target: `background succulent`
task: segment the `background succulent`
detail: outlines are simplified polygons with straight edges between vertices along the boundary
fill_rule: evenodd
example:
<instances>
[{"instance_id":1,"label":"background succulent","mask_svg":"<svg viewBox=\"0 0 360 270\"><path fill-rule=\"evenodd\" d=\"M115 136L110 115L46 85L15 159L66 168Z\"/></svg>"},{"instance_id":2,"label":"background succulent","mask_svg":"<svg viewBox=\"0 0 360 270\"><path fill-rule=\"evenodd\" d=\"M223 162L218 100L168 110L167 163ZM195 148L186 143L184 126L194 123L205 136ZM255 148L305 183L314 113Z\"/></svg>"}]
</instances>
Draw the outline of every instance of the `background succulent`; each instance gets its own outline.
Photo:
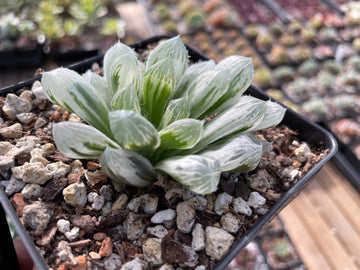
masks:
<instances>
[{"instance_id":1,"label":"background succulent","mask_svg":"<svg viewBox=\"0 0 360 270\"><path fill-rule=\"evenodd\" d=\"M281 121L286 109L271 101L263 101L243 94L250 84L253 76L253 66L250 58L239 56L229 56L216 65L213 61L206 61L188 66L189 58L185 47L180 38L176 37L162 43L149 53L145 64L139 61L134 51L122 43L116 43L104 56L104 77L89 71L82 75L64 68L59 68L43 74L42 81L43 89L50 100L76 114L89 124L66 122L54 124L53 131L54 140L58 148L63 154L72 158L98 158L104 171L112 180L115 185L122 183L142 187L149 185L156 179L157 171L165 173L197 193L206 194L215 191L222 171L249 171L256 167L262 156L262 144L254 141L246 133L276 125ZM210 121L206 120L209 116L213 117Z\"/></svg>"}]
</instances>

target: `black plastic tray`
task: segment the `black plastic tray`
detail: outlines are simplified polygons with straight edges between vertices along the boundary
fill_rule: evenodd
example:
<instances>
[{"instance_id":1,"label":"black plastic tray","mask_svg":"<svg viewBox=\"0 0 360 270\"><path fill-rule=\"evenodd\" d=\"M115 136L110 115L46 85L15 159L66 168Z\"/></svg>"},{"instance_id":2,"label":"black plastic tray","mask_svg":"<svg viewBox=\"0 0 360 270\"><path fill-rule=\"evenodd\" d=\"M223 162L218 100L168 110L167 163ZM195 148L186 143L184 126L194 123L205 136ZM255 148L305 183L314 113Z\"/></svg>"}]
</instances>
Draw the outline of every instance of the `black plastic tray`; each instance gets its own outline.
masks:
<instances>
[{"instance_id":1,"label":"black plastic tray","mask_svg":"<svg viewBox=\"0 0 360 270\"><path fill-rule=\"evenodd\" d=\"M256 224L250 228L219 262L215 266L213 269L220 270L224 269L239 252L254 238L264 225L271 221L280 211L298 195L305 185L325 163L331 159L335 154L337 150L337 144L335 139L328 131L304 117L296 113L290 109L288 109L282 123L299 133L299 139L304 141L311 145L321 149L329 149L328 155L314 167L299 181L288 191L284 194L282 198L273 205L264 216L262 216ZM44 270L49 268L41 257L30 237L22 225L4 191L0 187L0 202L5 211L12 221L17 232L22 239L32 258L39 270ZM90 68L92 63L96 62L101 63L103 56L98 56L70 66L70 68L83 72ZM3 95L10 92L14 92L26 86L30 88L34 81L40 79L40 76L31 80L0 89L0 94ZM162 39L169 37L167 36L157 36L134 44L130 46L137 50L144 49L150 44L157 42ZM209 60L206 56L195 49L187 46L191 61L195 62L203 60ZM263 100L267 100L271 99L267 94L252 86L245 93L259 98ZM2 248L8 248L0 244L0 253Z\"/></svg>"},{"instance_id":2,"label":"black plastic tray","mask_svg":"<svg viewBox=\"0 0 360 270\"><path fill-rule=\"evenodd\" d=\"M39 44L35 45L34 46L34 47L27 49L14 48L10 50L6 51L0 51L0 67L5 68L16 68L22 66L34 67L41 63L43 59L44 55L43 53L42 46Z\"/></svg>"}]
</instances>

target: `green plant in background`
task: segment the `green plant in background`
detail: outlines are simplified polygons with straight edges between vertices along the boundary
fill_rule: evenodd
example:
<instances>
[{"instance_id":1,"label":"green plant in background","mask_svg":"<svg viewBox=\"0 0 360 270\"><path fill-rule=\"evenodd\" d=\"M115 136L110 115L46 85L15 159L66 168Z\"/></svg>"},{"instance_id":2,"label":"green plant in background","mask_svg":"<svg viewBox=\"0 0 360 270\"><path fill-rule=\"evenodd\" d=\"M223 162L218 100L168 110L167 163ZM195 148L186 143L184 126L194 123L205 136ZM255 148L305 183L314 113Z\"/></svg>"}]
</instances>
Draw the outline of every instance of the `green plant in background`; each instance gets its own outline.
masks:
<instances>
[{"instance_id":1,"label":"green plant in background","mask_svg":"<svg viewBox=\"0 0 360 270\"><path fill-rule=\"evenodd\" d=\"M107 36L117 36L120 38L124 37L125 33L125 23L122 19L116 18L106 18L108 19L104 19L100 32L102 35Z\"/></svg>"},{"instance_id":2,"label":"green plant in background","mask_svg":"<svg viewBox=\"0 0 360 270\"><path fill-rule=\"evenodd\" d=\"M41 36L42 34L44 40L46 38L51 39L61 38L64 34L63 23L59 15L64 11L63 7L58 5L50 0L44 0L39 3L39 5L34 13L33 19L37 23L39 30Z\"/></svg>"},{"instance_id":3,"label":"green plant in background","mask_svg":"<svg viewBox=\"0 0 360 270\"><path fill-rule=\"evenodd\" d=\"M68 12L70 13L72 17L73 17L84 24L88 26L95 26L96 22L96 19L100 18L106 15L108 11L108 10L105 4L107 0L76 0L78 1L73 1L69 6Z\"/></svg>"},{"instance_id":4,"label":"green plant in background","mask_svg":"<svg viewBox=\"0 0 360 270\"><path fill-rule=\"evenodd\" d=\"M206 22L206 16L204 12L202 10L198 9L192 9L185 14L184 17L185 22L188 27L193 30L197 30L202 28L205 26Z\"/></svg>"},{"instance_id":5,"label":"green plant in background","mask_svg":"<svg viewBox=\"0 0 360 270\"><path fill-rule=\"evenodd\" d=\"M43 89L51 101L75 113L90 125L65 121L54 125L53 130L54 140L59 150L65 155L72 158L98 158L104 171L112 180L115 186L122 183L139 187L147 186L156 180L157 171L167 174L188 188L200 194L207 194L216 190L222 171L232 171L243 172L253 170L260 161L263 151L262 144L247 134L251 132L277 125L282 119L286 110L276 103L242 95L250 84L253 76L253 66L250 58L239 56L229 56L216 65L213 61L206 61L188 66L189 58L185 47L179 36L162 43L149 53L145 64L141 63L132 49L121 43L116 43L104 56L104 78L90 71L82 75L62 67L43 74L42 81Z\"/></svg>"}]
</instances>

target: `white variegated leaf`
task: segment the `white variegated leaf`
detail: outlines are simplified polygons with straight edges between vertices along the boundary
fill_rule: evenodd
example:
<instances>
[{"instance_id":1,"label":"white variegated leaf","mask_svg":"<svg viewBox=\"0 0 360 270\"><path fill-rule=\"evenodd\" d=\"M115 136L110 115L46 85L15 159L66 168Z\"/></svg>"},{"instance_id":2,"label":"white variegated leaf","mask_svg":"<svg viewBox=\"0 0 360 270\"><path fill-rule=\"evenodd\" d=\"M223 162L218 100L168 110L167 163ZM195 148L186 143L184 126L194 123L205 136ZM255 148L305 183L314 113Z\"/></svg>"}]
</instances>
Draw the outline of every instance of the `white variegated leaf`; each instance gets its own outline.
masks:
<instances>
[{"instance_id":1,"label":"white variegated leaf","mask_svg":"<svg viewBox=\"0 0 360 270\"><path fill-rule=\"evenodd\" d=\"M103 63L104 61L104 78L105 78L110 88L112 85L113 78L112 77L112 72L111 72L113 65L113 63L117 61L118 58L128 54L132 54L135 55L134 51L128 46L120 42L118 42L115 44L105 53ZM112 94L116 94L115 93L118 89L113 90L111 89Z\"/></svg>"},{"instance_id":2,"label":"white variegated leaf","mask_svg":"<svg viewBox=\"0 0 360 270\"><path fill-rule=\"evenodd\" d=\"M172 96L173 99L181 98L182 97L186 94L187 90L190 86L196 79L199 76L207 71L213 70L215 66L215 62L212 60L208 60L191 65L186 71L184 75L181 79L176 88Z\"/></svg>"},{"instance_id":3,"label":"white variegated leaf","mask_svg":"<svg viewBox=\"0 0 360 270\"><path fill-rule=\"evenodd\" d=\"M129 85L122 88L118 90L118 91L114 96L111 101L111 108L114 110L128 110L133 111L139 114L141 114L141 110L138 98L135 87L131 82Z\"/></svg>"},{"instance_id":4,"label":"white variegated leaf","mask_svg":"<svg viewBox=\"0 0 360 270\"><path fill-rule=\"evenodd\" d=\"M175 99L171 100L166 108L161 120L161 122L158 129L162 129L172 123L176 121L181 119L188 118L190 115L190 110L189 105L186 98L184 96L183 98Z\"/></svg>"},{"instance_id":5,"label":"white variegated leaf","mask_svg":"<svg viewBox=\"0 0 360 270\"><path fill-rule=\"evenodd\" d=\"M187 69L189 60L188 53L186 49L184 44L179 36L176 36L161 43L153 50L150 53L147 59L146 64L146 70L148 70L154 65L158 63L165 58L169 57L173 63L175 74L175 82L179 82L181 78L184 74L186 69Z\"/></svg>"},{"instance_id":6,"label":"white variegated leaf","mask_svg":"<svg viewBox=\"0 0 360 270\"><path fill-rule=\"evenodd\" d=\"M117 110L109 113L110 123L111 129L113 133L115 139L123 149L136 151L146 156L151 155L154 150L158 147L160 143L160 139L157 131L153 125L145 118L139 114L132 111L122 110Z\"/></svg>"},{"instance_id":7,"label":"white variegated leaf","mask_svg":"<svg viewBox=\"0 0 360 270\"><path fill-rule=\"evenodd\" d=\"M255 125L248 131L255 131L265 129L274 126L278 125L282 120L285 114L286 110L287 109L275 102L268 101L264 116L261 122L256 125Z\"/></svg>"},{"instance_id":8,"label":"white variegated leaf","mask_svg":"<svg viewBox=\"0 0 360 270\"><path fill-rule=\"evenodd\" d=\"M212 145L206 148L206 150L200 152L199 155L201 155L219 160L221 169L221 171L226 171L247 172L252 170L256 168L261 159L263 153L261 144L257 144L252 141L247 135L243 134L244 135L239 135Z\"/></svg>"},{"instance_id":9,"label":"white variegated leaf","mask_svg":"<svg viewBox=\"0 0 360 270\"><path fill-rule=\"evenodd\" d=\"M191 148L198 143L201 138L203 130L203 121L192 119L186 118L188 119L182 119L174 122L163 129L159 133L161 142L160 144L160 148L165 149L186 149Z\"/></svg>"},{"instance_id":10,"label":"white variegated leaf","mask_svg":"<svg viewBox=\"0 0 360 270\"><path fill-rule=\"evenodd\" d=\"M106 78L110 87L111 91L113 95L120 89L124 88L130 84L133 84L137 92L139 93L141 76L140 71L140 66L136 56L133 52L118 57L117 59L113 61L110 70L111 82L109 78Z\"/></svg>"},{"instance_id":11,"label":"white variegated leaf","mask_svg":"<svg viewBox=\"0 0 360 270\"><path fill-rule=\"evenodd\" d=\"M220 178L221 173L219 161L215 159L202 156L198 155L190 155L186 156L177 156L166 159L156 164L155 169L163 172L169 175L177 181L189 189L199 194L208 194L216 191Z\"/></svg>"},{"instance_id":12,"label":"white variegated leaf","mask_svg":"<svg viewBox=\"0 0 360 270\"><path fill-rule=\"evenodd\" d=\"M174 68L171 59L168 57L155 64L148 70L144 73L143 88L143 100L144 102L143 107L147 114L147 118L153 123L156 128L159 125L166 106L173 90L175 86L175 77Z\"/></svg>"},{"instance_id":13,"label":"white variegated leaf","mask_svg":"<svg viewBox=\"0 0 360 270\"><path fill-rule=\"evenodd\" d=\"M223 79L225 74L221 72L210 70L197 77L193 84L189 86L187 94L190 105L190 116L193 118L198 118L203 114L225 94L227 90L228 86L228 81Z\"/></svg>"},{"instance_id":14,"label":"white variegated leaf","mask_svg":"<svg viewBox=\"0 0 360 270\"><path fill-rule=\"evenodd\" d=\"M116 149L107 147L99 159L99 161L104 171L111 179L115 183L125 183L123 184L139 187L145 187L151 184L156 178L156 173L153 167L150 162L146 158L139 154L135 152L122 149Z\"/></svg>"},{"instance_id":15,"label":"white variegated leaf","mask_svg":"<svg viewBox=\"0 0 360 270\"><path fill-rule=\"evenodd\" d=\"M49 98L51 100L59 105L76 114L85 121L101 131L106 135L112 137L109 125L108 115L109 109L104 100L98 98L97 92L92 85L81 76L75 72L71 70L63 68L59 68L49 72L45 72L42 77L42 83L44 91Z\"/></svg>"},{"instance_id":16,"label":"white variegated leaf","mask_svg":"<svg viewBox=\"0 0 360 270\"><path fill-rule=\"evenodd\" d=\"M218 114L211 120L205 124L204 129L203 137L197 145L192 149L188 152L194 153L201 150L208 145L221 139L229 135L233 135L239 133L245 132L253 126L259 124L263 118L266 108L266 103L268 102L249 96L243 96L236 104L224 111Z\"/></svg>"},{"instance_id":17,"label":"white variegated leaf","mask_svg":"<svg viewBox=\"0 0 360 270\"><path fill-rule=\"evenodd\" d=\"M103 99L108 106L110 107L111 97L112 99L112 94L108 86L105 78L95 73L90 70L87 71L87 72L82 75L84 79L90 83L93 86L97 93L99 98Z\"/></svg>"},{"instance_id":18,"label":"white variegated leaf","mask_svg":"<svg viewBox=\"0 0 360 270\"><path fill-rule=\"evenodd\" d=\"M250 85L252 81L254 73L253 63L251 58L237 55L233 55L226 58L219 62L216 66L214 70L219 71L223 71L225 75L223 77L224 80L229 80L230 82L228 88L226 92L218 101L207 113L208 114L223 110L232 105L236 103Z\"/></svg>"},{"instance_id":19,"label":"white variegated leaf","mask_svg":"<svg viewBox=\"0 0 360 270\"><path fill-rule=\"evenodd\" d=\"M52 134L57 148L61 153L73 159L98 158L102 153L108 146L121 148L118 144L93 127L85 124L72 122L60 122L53 125Z\"/></svg>"}]
</instances>

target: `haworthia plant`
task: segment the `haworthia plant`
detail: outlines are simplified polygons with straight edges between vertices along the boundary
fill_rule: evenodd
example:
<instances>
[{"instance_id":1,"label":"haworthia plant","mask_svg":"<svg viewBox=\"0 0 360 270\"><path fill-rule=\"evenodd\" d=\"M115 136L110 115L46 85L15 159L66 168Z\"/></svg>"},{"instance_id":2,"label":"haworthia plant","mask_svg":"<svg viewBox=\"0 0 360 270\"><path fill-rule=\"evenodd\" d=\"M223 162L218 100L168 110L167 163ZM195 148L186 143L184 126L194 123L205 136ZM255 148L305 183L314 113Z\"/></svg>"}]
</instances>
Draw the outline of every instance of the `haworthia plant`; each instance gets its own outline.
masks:
<instances>
[{"instance_id":1,"label":"haworthia plant","mask_svg":"<svg viewBox=\"0 0 360 270\"><path fill-rule=\"evenodd\" d=\"M149 186L156 179L157 172L167 174L188 188L200 194L206 194L216 191L222 171L243 172L253 170L258 164L266 147L251 132L277 125L281 122L286 110L273 101L263 101L243 94L250 84L253 76L253 68L251 59L243 56L230 56L217 64L213 61L207 61L190 65L188 53L180 37L174 37L161 43L150 52L145 63L139 61L136 53L130 47L118 42L104 55L104 77L88 71L82 76L66 68L59 68L43 74L42 81L43 89L50 100L81 117L86 123L62 122L55 124L52 131L55 143L61 152L71 158L98 158L104 171L117 187L119 183L141 187Z\"/></svg>"}]
</instances>

